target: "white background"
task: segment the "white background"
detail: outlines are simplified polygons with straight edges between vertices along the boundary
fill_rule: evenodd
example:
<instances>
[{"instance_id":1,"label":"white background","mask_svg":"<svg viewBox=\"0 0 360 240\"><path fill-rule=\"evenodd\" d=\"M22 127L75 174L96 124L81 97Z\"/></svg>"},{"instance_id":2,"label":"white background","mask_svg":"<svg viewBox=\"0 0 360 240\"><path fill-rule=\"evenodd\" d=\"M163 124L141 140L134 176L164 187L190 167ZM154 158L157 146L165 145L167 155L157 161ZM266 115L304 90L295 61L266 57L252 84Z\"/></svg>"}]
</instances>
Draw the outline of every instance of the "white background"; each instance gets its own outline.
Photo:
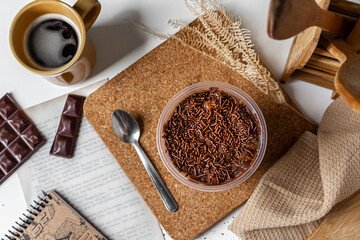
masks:
<instances>
[{"instance_id":1,"label":"white background","mask_svg":"<svg viewBox=\"0 0 360 240\"><path fill-rule=\"evenodd\" d=\"M16 14L23 6L32 1L22 0L1 0L2 6L0 10L0 97L8 91L12 94L22 108L26 108L72 91L105 78L114 76L126 68L162 42L139 30L124 19L131 19L146 26L153 31L159 33L172 33L177 32L166 23L170 19L182 19L189 22L195 18L186 8L183 0L101 0L102 8L99 18L89 32L89 36L93 39L97 53L97 61L93 72L88 80L73 86L61 87L50 84L40 77L29 72L16 61L11 52L8 42L8 34L12 20ZM266 34L266 26L267 14L270 0L229 0L223 2L227 8L243 18L243 27L251 30L256 49L263 61L279 80L286 61L292 40L276 41L269 38ZM288 93L295 101L306 116L318 123L330 102L331 91L296 80L289 80L284 87ZM10 224L9 220L23 211L25 205L16 175L13 176L0 186L0 237L3 237L4 229ZM75 0L66 0L71 5L75 4Z\"/></svg>"}]
</instances>

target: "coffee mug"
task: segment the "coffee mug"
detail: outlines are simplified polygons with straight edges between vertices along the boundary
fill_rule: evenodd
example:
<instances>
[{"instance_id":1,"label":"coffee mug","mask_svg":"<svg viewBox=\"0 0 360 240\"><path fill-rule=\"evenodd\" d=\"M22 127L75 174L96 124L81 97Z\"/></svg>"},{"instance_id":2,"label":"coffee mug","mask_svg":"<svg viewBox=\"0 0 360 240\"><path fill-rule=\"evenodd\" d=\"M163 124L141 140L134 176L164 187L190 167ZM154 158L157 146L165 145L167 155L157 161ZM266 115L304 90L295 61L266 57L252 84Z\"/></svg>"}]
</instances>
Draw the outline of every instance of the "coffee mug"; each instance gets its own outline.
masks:
<instances>
[{"instance_id":1,"label":"coffee mug","mask_svg":"<svg viewBox=\"0 0 360 240\"><path fill-rule=\"evenodd\" d=\"M59 85L71 85L85 80L90 74L94 66L96 57L94 45L86 33L91 27L99 15L101 7L100 3L96 0L78 0L73 7L65 3L58 0L38 0L28 4L19 11L15 17L11 25L9 38L11 50L19 63L32 72L43 77L52 83ZM65 43L61 42L64 37L59 37L52 32L50 36L46 36L47 38L43 38L41 34L47 29L41 26L41 29L35 33L32 32L39 27L42 23L47 24L48 29L54 29L55 25L51 27L49 24L65 24L57 29L61 29L65 28L69 31L76 32L71 36L72 42L77 45L73 45L73 55L64 57L64 48L61 56L54 56L53 59L64 59L68 61L63 64L55 67L49 67L44 59L37 61L32 54L34 50L29 47L35 45L34 49L40 49L44 55L54 52L51 48ZM49 40L43 40L48 38ZM45 65L40 64L41 62Z\"/></svg>"}]
</instances>

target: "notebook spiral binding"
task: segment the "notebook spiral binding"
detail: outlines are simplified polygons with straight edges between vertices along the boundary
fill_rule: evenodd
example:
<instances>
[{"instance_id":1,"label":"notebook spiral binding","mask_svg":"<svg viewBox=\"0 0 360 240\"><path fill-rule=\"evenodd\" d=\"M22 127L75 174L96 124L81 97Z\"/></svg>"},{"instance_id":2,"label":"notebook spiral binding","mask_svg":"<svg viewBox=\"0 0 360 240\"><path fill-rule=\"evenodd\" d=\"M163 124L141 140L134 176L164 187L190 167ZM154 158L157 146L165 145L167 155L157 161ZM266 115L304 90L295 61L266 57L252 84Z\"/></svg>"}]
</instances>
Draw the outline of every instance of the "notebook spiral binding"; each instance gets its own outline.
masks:
<instances>
[{"instance_id":1,"label":"notebook spiral binding","mask_svg":"<svg viewBox=\"0 0 360 240\"><path fill-rule=\"evenodd\" d=\"M11 235L10 236L6 234L5 235L6 239L2 238L0 239L3 240L18 240L14 237L20 238L22 236L18 233L23 233L25 228L26 230L27 228L35 218L46 206L45 204L50 203L47 199L47 197L52 200L52 196L44 191L42 191L43 195L42 197L38 196L40 202L34 200L34 206L30 204L31 210L27 209L26 208L27 214L23 213L24 219L20 217L19 216L20 222L19 224L16 220L15 222L17 226L12 226L12 230L8 230L8 231Z\"/></svg>"}]
</instances>

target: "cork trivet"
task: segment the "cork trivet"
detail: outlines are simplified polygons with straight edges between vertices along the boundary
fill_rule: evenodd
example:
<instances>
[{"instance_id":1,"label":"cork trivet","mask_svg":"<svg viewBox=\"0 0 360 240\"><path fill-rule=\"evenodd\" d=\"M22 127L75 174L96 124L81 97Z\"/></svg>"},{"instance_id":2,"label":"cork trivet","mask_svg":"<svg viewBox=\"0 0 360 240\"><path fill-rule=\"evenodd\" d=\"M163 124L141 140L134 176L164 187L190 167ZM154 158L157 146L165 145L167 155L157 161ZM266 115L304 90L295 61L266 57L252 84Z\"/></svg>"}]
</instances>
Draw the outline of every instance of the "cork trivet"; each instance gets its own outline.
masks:
<instances>
[{"instance_id":1,"label":"cork trivet","mask_svg":"<svg viewBox=\"0 0 360 240\"><path fill-rule=\"evenodd\" d=\"M84 107L85 115L148 205L161 224L173 239L191 239L197 236L227 215L249 198L262 176L270 166L291 147L304 131L309 130L315 133L316 127L290 108L283 105L277 105L261 92L252 84L223 64L215 61L196 51L182 45L171 38L162 44L115 77L87 98ZM167 171L158 154L156 143L156 130L158 120L163 109L172 96L187 86L202 81L220 81L235 85L247 92L257 103L263 112L268 128L268 145L265 157L259 168L247 181L232 189L214 193L203 192L192 189L180 183ZM172 213L167 211L133 147L120 141L113 132L110 119L111 113L117 109L123 109L135 117L141 128L140 144L172 193L179 205L178 212Z\"/></svg>"}]
</instances>

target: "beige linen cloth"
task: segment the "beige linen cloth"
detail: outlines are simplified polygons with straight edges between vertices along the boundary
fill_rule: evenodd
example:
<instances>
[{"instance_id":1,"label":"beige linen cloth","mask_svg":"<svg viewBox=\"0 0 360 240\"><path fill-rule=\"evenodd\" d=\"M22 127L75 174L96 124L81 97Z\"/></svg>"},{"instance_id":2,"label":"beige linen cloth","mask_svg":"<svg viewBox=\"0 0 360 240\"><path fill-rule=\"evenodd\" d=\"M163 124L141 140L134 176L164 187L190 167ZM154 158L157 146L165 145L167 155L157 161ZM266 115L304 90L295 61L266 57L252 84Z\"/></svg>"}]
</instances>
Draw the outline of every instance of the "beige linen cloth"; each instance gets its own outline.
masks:
<instances>
[{"instance_id":1,"label":"beige linen cloth","mask_svg":"<svg viewBox=\"0 0 360 240\"><path fill-rule=\"evenodd\" d=\"M327 109L320 124L317 136L309 132L305 132L298 141L262 178L259 184L241 212L228 228L244 240L251 239L306 239L317 226L334 205L357 191L360 187L360 114L353 111L338 97Z\"/></svg>"}]
</instances>

